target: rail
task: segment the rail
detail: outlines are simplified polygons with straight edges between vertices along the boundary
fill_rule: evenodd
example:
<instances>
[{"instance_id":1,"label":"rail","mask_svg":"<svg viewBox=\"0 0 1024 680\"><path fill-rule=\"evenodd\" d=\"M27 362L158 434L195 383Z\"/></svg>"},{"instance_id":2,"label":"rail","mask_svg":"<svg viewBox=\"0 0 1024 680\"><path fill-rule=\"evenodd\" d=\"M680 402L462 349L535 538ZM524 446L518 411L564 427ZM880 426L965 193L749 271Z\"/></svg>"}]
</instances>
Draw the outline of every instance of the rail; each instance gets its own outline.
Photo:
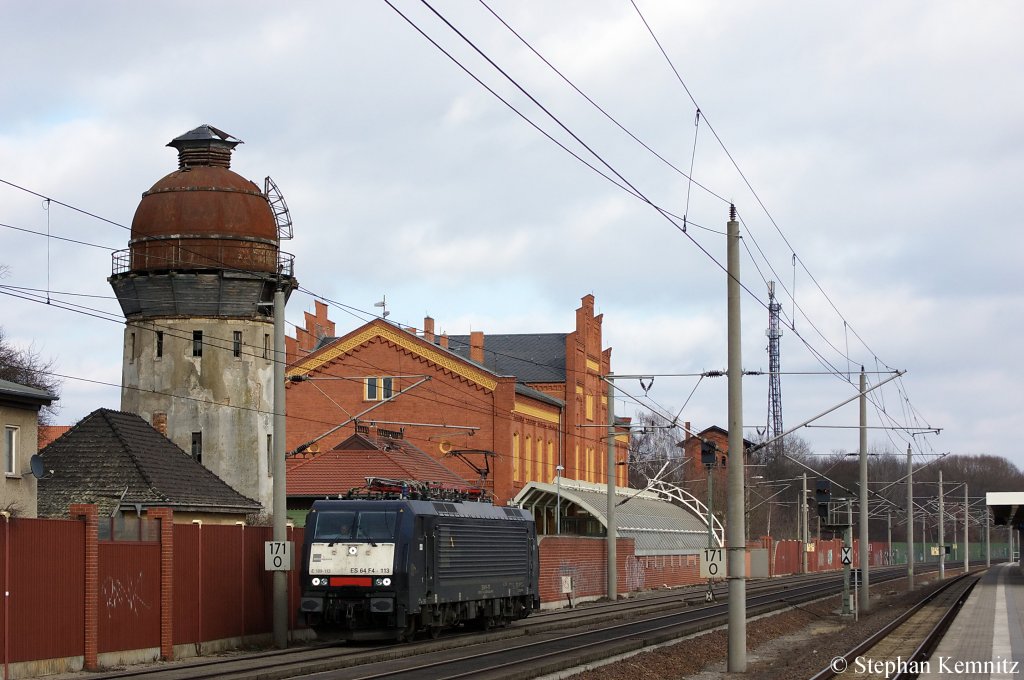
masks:
<instances>
[{"instance_id":1,"label":"rail","mask_svg":"<svg viewBox=\"0 0 1024 680\"><path fill-rule=\"evenodd\" d=\"M912 656L907 659L907 663L903 671L892 677L906 680L917 676L906 670L915 666L912 662L923 660L931 654L952 622L966 598L980 577L977 573L968 572L944 584L897 618L841 656L835 657L828 666L812 676L810 680L824 680L839 676L834 667L840 657L849 664L884 639L900 626L919 612L926 606L944 594L955 585L968 578L974 578L975 582L965 589L918 646Z\"/></svg>"}]
</instances>

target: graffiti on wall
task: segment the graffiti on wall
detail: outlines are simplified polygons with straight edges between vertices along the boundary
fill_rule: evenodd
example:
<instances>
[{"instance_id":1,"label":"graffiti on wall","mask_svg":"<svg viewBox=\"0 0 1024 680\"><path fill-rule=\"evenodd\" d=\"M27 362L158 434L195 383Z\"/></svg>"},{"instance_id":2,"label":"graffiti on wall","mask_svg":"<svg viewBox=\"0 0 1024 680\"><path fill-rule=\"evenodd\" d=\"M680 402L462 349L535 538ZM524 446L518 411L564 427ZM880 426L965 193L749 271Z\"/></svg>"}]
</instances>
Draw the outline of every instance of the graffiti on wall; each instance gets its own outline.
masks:
<instances>
[{"instance_id":1,"label":"graffiti on wall","mask_svg":"<svg viewBox=\"0 0 1024 680\"><path fill-rule=\"evenodd\" d=\"M100 596L101 602L105 603L108 619L114 617L114 610L122 607L135 616L141 615L143 611L151 607L142 596L142 590L143 575L141 571L136 575L123 580L115 577L107 577L100 589Z\"/></svg>"}]
</instances>

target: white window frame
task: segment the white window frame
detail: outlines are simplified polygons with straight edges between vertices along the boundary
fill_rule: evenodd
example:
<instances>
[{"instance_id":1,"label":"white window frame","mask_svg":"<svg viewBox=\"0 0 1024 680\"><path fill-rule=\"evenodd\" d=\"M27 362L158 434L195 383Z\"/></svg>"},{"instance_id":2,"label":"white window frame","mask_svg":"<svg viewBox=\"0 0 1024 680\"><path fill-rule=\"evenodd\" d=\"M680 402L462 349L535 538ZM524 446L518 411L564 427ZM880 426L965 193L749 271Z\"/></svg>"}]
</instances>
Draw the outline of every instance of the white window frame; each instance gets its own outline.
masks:
<instances>
[{"instance_id":1,"label":"white window frame","mask_svg":"<svg viewBox=\"0 0 1024 680\"><path fill-rule=\"evenodd\" d=\"M18 476L18 457L17 453L20 428L16 426L5 425L4 438L4 473L8 476Z\"/></svg>"},{"instance_id":2,"label":"white window frame","mask_svg":"<svg viewBox=\"0 0 1024 680\"><path fill-rule=\"evenodd\" d=\"M386 377L367 377L364 381L364 401L384 401L393 398L396 392L395 387L395 378L388 376Z\"/></svg>"}]
</instances>

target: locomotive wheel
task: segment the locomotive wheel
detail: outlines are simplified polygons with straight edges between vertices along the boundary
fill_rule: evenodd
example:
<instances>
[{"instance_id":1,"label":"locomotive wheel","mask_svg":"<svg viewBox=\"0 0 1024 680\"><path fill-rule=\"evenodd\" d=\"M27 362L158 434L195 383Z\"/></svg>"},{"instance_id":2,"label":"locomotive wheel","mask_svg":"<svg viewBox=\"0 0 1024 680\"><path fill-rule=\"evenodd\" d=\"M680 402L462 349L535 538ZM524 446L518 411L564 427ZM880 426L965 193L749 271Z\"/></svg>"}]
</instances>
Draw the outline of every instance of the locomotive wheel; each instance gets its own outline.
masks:
<instances>
[{"instance_id":1,"label":"locomotive wheel","mask_svg":"<svg viewBox=\"0 0 1024 680\"><path fill-rule=\"evenodd\" d=\"M397 642L409 642L413 640L415 636L417 627L415 619L410 619L406 627L400 631L398 633L396 637Z\"/></svg>"},{"instance_id":2,"label":"locomotive wheel","mask_svg":"<svg viewBox=\"0 0 1024 680\"><path fill-rule=\"evenodd\" d=\"M430 639L435 640L439 638L441 634L442 630L441 626L431 626L428 628L428 632Z\"/></svg>"}]
</instances>

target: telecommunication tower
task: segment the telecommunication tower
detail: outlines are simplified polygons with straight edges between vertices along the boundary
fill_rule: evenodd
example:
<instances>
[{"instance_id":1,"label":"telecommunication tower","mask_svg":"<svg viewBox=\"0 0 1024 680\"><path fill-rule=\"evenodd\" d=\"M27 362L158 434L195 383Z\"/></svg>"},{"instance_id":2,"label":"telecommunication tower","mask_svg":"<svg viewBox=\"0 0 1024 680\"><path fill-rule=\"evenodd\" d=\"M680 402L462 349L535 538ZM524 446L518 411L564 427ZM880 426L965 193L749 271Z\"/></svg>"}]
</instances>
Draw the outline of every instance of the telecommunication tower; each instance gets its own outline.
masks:
<instances>
[{"instance_id":1,"label":"telecommunication tower","mask_svg":"<svg viewBox=\"0 0 1024 680\"><path fill-rule=\"evenodd\" d=\"M780 363L780 340L782 333L779 321L781 305L775 298L774 289L775 283L771 280L768 284L769 294L769 324L766 334L768 338L769 376L768 416L766 436L768 441L784 433L782 415ZM775 462L780 458L782 450L781 438L769 447L769 457L771 462Z\"/></svg>"}]
</instances>

